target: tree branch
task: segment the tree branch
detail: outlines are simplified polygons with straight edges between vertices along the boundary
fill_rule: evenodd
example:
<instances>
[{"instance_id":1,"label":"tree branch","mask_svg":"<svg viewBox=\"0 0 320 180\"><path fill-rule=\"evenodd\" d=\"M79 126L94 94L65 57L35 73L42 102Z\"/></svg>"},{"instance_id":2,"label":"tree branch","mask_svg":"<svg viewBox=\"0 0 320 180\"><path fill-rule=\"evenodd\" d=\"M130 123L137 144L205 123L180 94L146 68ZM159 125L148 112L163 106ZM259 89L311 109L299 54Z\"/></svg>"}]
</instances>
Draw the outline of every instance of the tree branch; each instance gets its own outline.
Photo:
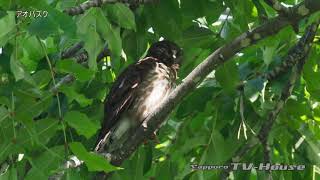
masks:
<instances>
[{"instance_id":1,"label":"tree branch","mask_svg":"<svg viewBox=\"0 0 320 180\"><path fill-rule=\"evenodd\" d=\"M64 10L64 12L71 16L73 16L78 15L83 13L87 10L93 7L100 7L105 4L110 3L110 4L117 3L121 3L136 4L153 3L158 0L91 0L83 3L78 6L69 8L69 9Z\"/></svg>"},{"instance_id":2,"label":"tree branch","mask_svg":"<svg viewBox=\"0 0 320 180\"><path fill-rule=\"evenodd\" d=\"M64 59L72 57L81 49L83 48L84 44L84 43L85 42L81 41L77 43L72 46L61 53L61 58Z\"/></svg>"},{"instance_id":3,"label":"tree branch","mask_svg":"<svg viewBox=\"0 0 320 180\"><path fill-rule=\"evenodd\" d=\"M179 102L186 96L212 71L217 67L227 61L238 52L247 47L267 37L275 34L285 27L293 23L287 17L279 16L271 20L251 31L244 33L229 43L218 49L211 54L188 75L183 81L170 95L144 122L147 126L145 129L144 125L140 125L133 134L122 143L118 149L112 152L104 151L97 153L102 154L109 159L113 165L119 165L135 151L137 147L141 144L143 140L150 136L166 118ZM305 17L309 16L313 13L320 10L320 3L316 0L306 0L306 3L302 3L294 7L293 7L296 17L296 24ZM257 144L259 140L255 137L250 140L250 143L245 144L244 148L238 149L236 160L246 153L249 149ZM302 7L308 11L303 13L297 10ZM111 144L107 144L107 146L112 145L117 146L116 141ZM316 4L310 5L310 1Z\"/></svg>"},{"instance_id":4,"label":"tree branch","mask_svg":"<svg viewBox=\"0 0 320 180\"><path fill-rule=\"evenodd\" d=\"M50 91L55 94L56 93L57 93L59 88L64 84L67 84L72 82L76 79L75 78L73 75L69 74L67 75L60 80L60 81L56 83L56 85L51 88Z\"/></svg>"},{"instance_id":5,"label":"tree branch","mask_svg":"<svg viewBox=\"0 0 320 180\"><path fill-rule=\"evenodd\" d=\"M63 54L64 54L65 58L68 58L73 57L76 61L77 62L83 64L87 64L88 57L88 53L85 51L82 52L78 54L74 54L76 53L82 48L80 43L77 43L62 53ZM64 84L72 83L75 79L75 78L73 75L69 74L64 77L58 82L57 81L56 85L51 88L50 91L54 93L58 92L59 87L63 85ZM112 55L107 45L105 48L101 51L97 57L97 62L101 61L104 57Z\"/></svg>"},{"instance_id":6,"label":"tree branch","mask_svg":"<svg viewBox=\"0 0 320 180\"><path fill-rule=\"evenodd\" d=\"M289 8L288 8L281 4L282 3L277 0L265 0L266 4L268 4L270 6L280 14L284 15L289 13Z\"/></svg>"},{"instance_id":7,"label":"tree branch","mask_svg":"<svg viewBox=\"0 0 320 180\"><path fill-rule=\"evenodd\" d=\"M239 162L242 156L245 154L260 141L263 147L264 151L264 156L265 162L270 162L269 146L267 141L269 133L272 127L280 112L284 106L287 100L290 96L294 87L295 82L299 78L309 53L313 39L314 39L316 32L319 23L318 22L311 25L307 28L306 32L294 48L292 48L287 56L295 59L299 62L295 67L293 71L287 84L283 90L280 98L275 107L268 115L267 119L262 126L259 132L257 137L252 137L250 141L249 141L235 153L235 157L227 163ZM227 169L221 173L221 179L226 179L232 170L233 169Z\"/></svg>"},{"instance_id":8,"label":"tree branch","mask_svg":"<svg viewBox=\"0 0 320 180\"><path fill-rule=\"evenodd\" d=\"M307 36L307 34L305 34L296 45L289 50L288 54L284 59L280 65L274 68L270 71L256 77L254 78L258 78L260 77L269 81L271 81L274 79L275 79L284 73L288 72L289 69L298 63L299 60L305 56L305 52L303 49L305 45L309 42L310 42L310 36ZM245 86L245 82L241 82L237 87L237 89L241 89Z\"/></svg>"},{"instance_id":9,"label":"tree branch","mask_svg":"<svg viewBox=\"0 0 320 180\"><path fill-rule=\"evenodd\" d=\"M61 168L63 170L59 172L48 178L50 180L57 180L61 179L64 173L65 168L66 169L79 167L82 163L83 165L83 161L79 160L76 156L71 156L68 161L65 162Z\"/></svg>"},{"instance_id":10,"label":"tree branch","mask_svg":"<svg viewBox=\"0 0 320 180\"><path fill-rule=\"evenodd\" d=\"M267 37L275 34L285 27L289 25L292 21L283 16L279 16L267 22L263 25L241 35L231 42L218 49L210 55L189 74L184 80L169 96L143 123L143 124L138 127L135 133L130 136L118 149L112 152L104 152L106 153L110 153L111 163L115 165L119 165L135 151L137 147L141 144L143 140L151 136L152 134L166 118L179 102L187 95L212 71L217 67L228 60L237 53L243 49ZM314 6L310 6L306 3L302 3L292 8L295 10L293 12L296 16L297 22L303 18L312 13L320 10L320 1ZM306 9L308 13L302 13L298 10L302 7ZM107 144L107 146L117 146L115 140L113 144Z\"/></svg>"},{"instance_id":11,"label":"tree branch","mask_svg":"<svg viewBox=\"0 0 320 180\"><path fill-rule=\"evenodd\" d=\"M283 106L288 98L291 94L295 83L303 68L303 66L307 58L307 56L310 50L311 45L317 30L318 24L312 24L312 25L308 27L308 29L306 33L302 39L297 45L294 51L298 53L291 52L293 53L288 55L294 58L297 58L298 58L297 70L295 70L291 76L288 84L281 94L281 97L276 107L269 115L269 120L265 122L258 136L261 142L265 142L267 138L273 124L276 119L277 116L283 107ZM298 55L295 57L293 56L296 54Z\"/></svg>"}]
</instances>

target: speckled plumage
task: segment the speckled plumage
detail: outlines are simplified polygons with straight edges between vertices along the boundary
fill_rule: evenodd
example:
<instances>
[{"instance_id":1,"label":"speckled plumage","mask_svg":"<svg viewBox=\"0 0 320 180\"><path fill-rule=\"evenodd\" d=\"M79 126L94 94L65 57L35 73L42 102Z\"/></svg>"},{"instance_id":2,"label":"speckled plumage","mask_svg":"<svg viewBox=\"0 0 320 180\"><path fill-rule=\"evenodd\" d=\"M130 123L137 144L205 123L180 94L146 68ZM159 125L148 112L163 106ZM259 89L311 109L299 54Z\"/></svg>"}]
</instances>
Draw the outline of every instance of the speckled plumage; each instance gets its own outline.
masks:
<instances>
[{"instance_id":1,"label":"speckled plumage","mask_svg":"<svg viewBox=\"0 0 320 180\"><path fill-rule=\"evenodd\" d=\"M105 117L98 138L97 144L95 150L97 151L101 151L106 137L111 135L111 140L117 140L126 133L138 126L169 94L173 90L177 76L177 72L182 54L181 49L175 44L169 41L161 41L152 45L148 51L146 58L140 60L136 63L129 66L121 73L113 85L110 91L107 99L105 103Z\"/></svg>"}]
</instances>

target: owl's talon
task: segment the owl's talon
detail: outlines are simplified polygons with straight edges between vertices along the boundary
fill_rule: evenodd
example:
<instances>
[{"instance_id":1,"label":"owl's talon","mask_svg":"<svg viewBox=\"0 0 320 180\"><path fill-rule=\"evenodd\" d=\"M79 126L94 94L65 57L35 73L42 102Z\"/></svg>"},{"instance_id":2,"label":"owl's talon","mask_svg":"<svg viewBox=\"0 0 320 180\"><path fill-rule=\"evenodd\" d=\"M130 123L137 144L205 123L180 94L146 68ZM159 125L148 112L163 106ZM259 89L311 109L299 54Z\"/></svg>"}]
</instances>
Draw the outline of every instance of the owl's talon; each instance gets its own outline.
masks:
<instances>
[{"instance_id":1,"label":"owl's talon","mask_svg":"<svg viewBox=\"0 0 320 180\"><path fill-rule=\"evenodd\" d=\"M158 138L157 137L156 131L155 133L154 131L150 138L152 140L156 142L156 144L160 144L160 142Z\"/></svg>"},{"instance_id":2,"label":"owl's talon","mask_svg":"<svg viewBox=\"0 0 320 180\"><path fill-rule=\"evenodd\" d=\"M146 130L147 128L147 122L145 120L142 124L142 125Z\"/></svg>"}]
</instances>

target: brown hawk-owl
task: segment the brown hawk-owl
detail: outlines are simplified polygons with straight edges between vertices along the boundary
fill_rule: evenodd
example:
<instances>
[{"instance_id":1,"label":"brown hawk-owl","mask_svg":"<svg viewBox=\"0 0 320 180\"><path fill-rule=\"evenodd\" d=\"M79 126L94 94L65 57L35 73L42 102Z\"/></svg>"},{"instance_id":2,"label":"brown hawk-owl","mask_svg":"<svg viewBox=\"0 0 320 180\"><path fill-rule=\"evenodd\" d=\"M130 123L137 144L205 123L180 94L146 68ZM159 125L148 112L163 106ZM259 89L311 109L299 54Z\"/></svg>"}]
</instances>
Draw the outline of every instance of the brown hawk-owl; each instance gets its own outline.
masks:
<instances>
[{"instance_id":1,"label":"brown hawk-owl","mask_svg":"<svg viewBox=\"0 0 320 180\"><path fill-rule=\"evenodd\" d=\"M105 110L104 120L98 138L97 144L95 150L99 151L103 150L103 147L108 136L109 141L117 140L125 134L129 132L141 124L144 119L166 98L173 89L177 77L177 73L182 56L182 51L175 43L165 40L152 44L147 53L146 57L127 67L119 76L113 85L109 93L105 103Z\"/></svg>"}]
</instances>

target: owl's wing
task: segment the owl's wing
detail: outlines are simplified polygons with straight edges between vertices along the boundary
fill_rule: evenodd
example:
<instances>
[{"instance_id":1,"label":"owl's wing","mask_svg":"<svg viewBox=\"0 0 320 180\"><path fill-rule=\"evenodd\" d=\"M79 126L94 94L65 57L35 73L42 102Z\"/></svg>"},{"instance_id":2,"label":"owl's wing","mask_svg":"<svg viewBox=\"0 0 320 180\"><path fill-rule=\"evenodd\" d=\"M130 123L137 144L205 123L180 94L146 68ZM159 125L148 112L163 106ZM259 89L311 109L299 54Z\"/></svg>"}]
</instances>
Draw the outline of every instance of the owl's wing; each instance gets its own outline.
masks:
<instances>
[{"instance_id":1,"label":"owl's wing","mask_svg":"<svg viewBox=\"0 0 320 180\"><path fill-rule=\"evenodd\" d=\"M155 63L155 61L152 57L152 59L146 59L138 62L138 63L128 66L128 68L121 73L113 85L109 93L108 97L106 101L104 110L105 114L103 123L99 134L97 143L99 143L106 135L113 126L117 123L119 119L121 114L128 109L134 100L136 96L135 95L137 89L140 85L144 78L146 74L151 68Z\"/></svg>"}]
</instances>

